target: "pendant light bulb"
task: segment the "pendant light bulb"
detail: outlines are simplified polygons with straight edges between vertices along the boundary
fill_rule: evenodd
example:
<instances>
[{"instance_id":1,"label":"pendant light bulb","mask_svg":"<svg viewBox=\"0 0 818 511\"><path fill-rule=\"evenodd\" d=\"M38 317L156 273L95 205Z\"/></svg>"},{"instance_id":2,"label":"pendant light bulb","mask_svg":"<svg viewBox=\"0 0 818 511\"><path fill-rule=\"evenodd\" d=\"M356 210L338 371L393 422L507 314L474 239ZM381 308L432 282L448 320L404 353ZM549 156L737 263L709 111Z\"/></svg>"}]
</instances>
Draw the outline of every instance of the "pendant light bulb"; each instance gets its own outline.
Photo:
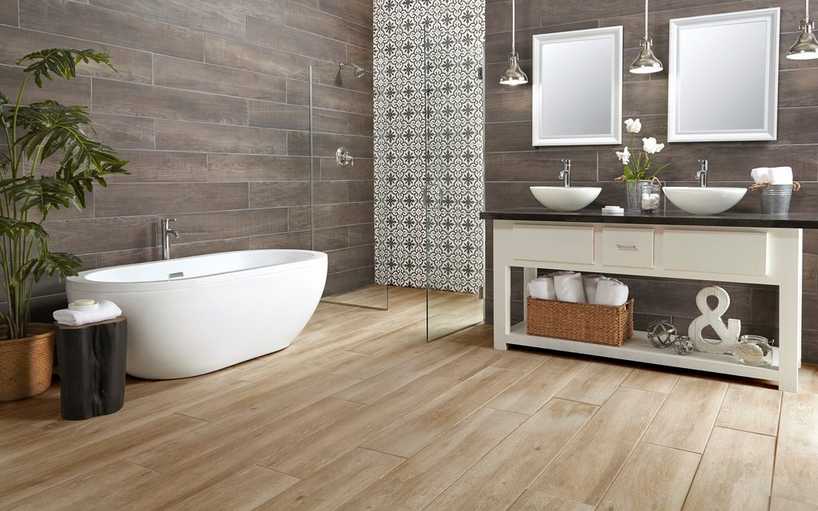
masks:
<instances>
[{"instance_id":1,"label":"pendant light bulb","mask_svg":"<svg viewBox=\"0 0 818 511\"><path fill-rule=\"evenodd\" d=\"M814 21L810 18L809 5L809 0L806 0L806 5L805 18L801 20L798 37L796 41L788 51L786 58L792 60L811 60L818 59L818 41L814 33Z\"/></svg>"},{"instance_id":2,"label":"pendant light bulb","mask_svg":"<svg viewBox=\"0 0 818 511\"><path fill-rule=\"evenodd\" d=\"M519 56L516 51L516 10L515 1L512 0L512 50L509 56L508 65L506 69L501 76L499 81L500 85L515 86L523 85L528 83L528 78L526 74L519 65Z\"/></svg>"},{"instance_id":3,"label":"pendant light bulb","mask_svg":"<svg viewBox=\"0 0 818 511\"><path fill-rule=\"evenodd\" d=\"M629 72L633 74L651 74L663 71L663 64L655 55L653 49L653 42L649 35L649 5L648 0L645 0L645 33L641 45L640 51L636 58L630 66Z\"/></svg>"}]
</instances>

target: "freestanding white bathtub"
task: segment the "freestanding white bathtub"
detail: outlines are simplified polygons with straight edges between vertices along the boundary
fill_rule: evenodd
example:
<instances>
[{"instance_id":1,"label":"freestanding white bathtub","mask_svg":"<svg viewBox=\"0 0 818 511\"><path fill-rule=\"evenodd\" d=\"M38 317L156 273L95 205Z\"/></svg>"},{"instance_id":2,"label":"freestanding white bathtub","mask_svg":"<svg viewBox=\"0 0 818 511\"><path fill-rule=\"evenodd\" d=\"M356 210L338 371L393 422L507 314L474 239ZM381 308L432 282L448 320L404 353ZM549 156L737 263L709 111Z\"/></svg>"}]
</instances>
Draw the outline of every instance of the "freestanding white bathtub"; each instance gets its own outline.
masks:
<instances>
[{"instance_id":1,"label":"freestanding white bathtub","mask_svg":"<svg viewBox=\"0 0 818 511\"><path fill-rule=\"evenodd\" d=\"M128 319L128 349L127 372L133 376L149 379L174 379L204 374L286 348L302 330L314 312L322 296L327 274L327 255L319 252L292 250L254 250L222 253L92 270L67 279L68 300L84 298L111 300L119 305Z\"/></svg>"}]
</instances>

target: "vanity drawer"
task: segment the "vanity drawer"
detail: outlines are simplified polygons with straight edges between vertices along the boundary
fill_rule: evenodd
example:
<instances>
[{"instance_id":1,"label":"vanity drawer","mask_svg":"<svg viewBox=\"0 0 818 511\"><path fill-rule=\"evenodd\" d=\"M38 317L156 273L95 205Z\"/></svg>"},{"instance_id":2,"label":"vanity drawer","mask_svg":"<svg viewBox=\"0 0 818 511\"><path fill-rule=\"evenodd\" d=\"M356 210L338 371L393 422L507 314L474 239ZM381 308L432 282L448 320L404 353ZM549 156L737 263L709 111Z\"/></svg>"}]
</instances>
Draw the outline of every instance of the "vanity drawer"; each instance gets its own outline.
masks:
<instances>
[{"instance_id":1,"label":"vanity drawer","mask_svg":"<svg viewBox=\"0 0 818 511\"><path fill-rule=\"evenodd\" d=\"M663 235L662 263L665 269L717 274L750 275L759 276L767 274L767 233L750 231L702 231L668 230Z\"/></svg>"},{"instance_id":2,"label":"vanity drawer","mask_svg":"<svg viewBox=\"0 0 818 511\"><path fill-rule=\"evenodd\" d=\"M654 229L603 228L601 236L601 252L602 264L609 266L615 266L639 268L654 268Z\"/></svg>"},{"instance_id":3,"label":"vanity drawer","mask_svg":"<svg viewBox=\"0 0 818 511\"><path fill-rule=\"evenodd\" d=\"M514 251L518 258L535 261L552 262L560 262L582 264L594 264L594 231L592 226L548 226L532 224L514 224L513 236Z\"/></svg>"}]
</instances>

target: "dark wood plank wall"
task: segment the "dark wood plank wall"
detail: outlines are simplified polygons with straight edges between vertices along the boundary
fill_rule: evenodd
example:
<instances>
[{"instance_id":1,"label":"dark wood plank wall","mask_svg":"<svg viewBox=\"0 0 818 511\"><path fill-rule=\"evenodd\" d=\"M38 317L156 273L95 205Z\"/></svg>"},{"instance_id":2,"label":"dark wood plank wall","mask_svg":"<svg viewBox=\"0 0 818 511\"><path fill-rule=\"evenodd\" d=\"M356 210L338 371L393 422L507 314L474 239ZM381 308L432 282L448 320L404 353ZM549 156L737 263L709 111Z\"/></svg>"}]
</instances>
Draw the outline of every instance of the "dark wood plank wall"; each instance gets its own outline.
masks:
<instances>
[{"instance_id":1,"label":"dark wood plank wall","mask_svg":"<svg viewBox=\"0 0 818 511\"><path fill-rule=\"evenodd\" d=\"M662 160L671 164L663 178L677 184L693 184L697 158L710 159L711 185L746 185L752 166L791 165L805 188L794 197L793 210L818 213L818 61L796 62L782 58L794 39L804 8L803 0L727 0L652 0L649 28L657 44L657 55L668 65L668 19L778 6L782 8L781 57L778 141L770 143L717 143L671 144L663 151ZM534 184L558 184L559 159L572 158L575 181L586 184L597 183L603 187L602 201L607 204L624 203L623 185L612 181L622 172L612 146L534 149L530 144L531 116L531 87L505 88L497 84L510 47L511 3L507 0L487 0L487 138L486 196L488 209L537 205L527 188ZM531 38L533 34L618 25L624 25L624 61L626 68L636 55L643 30L643 0L572 0L566 1L518 0L518 48L526 71L531 72ZM638 299L638 322L641 326L659 317L672 315L683 328L697 313L694 301L697 290L707 283L627 279ZM624 117L641 117L645 132L666 141L667 74L640 76L624 73ZM729 285L732 301L731 316L744 320L745 330L775 336L777 324L777 290L765 287ZM804 355L807 360L818 361L818 232L806 232L804 262ZM757 196L747 195L738 210L757 210L760 202ZM490 318L492 306L490 293L486 308ZM517 278L515 291L519 297L521 277ZM522 303L515 301L514 308L519 316Z\"/></svg>"},{"instance_id":2,"label":"dark wood plank wall","mask_svg":"<svg viewBox=\"0 0 818 511\"><path fill-rule=\"evenodd\" d=\"M369 68L372 54L372 0L0 0L0 90L11 96L22 74L14 62L27 52L46 47L94 48L110 52L118 74L98 66L87 66L74 83L53 82L29 95L30 100L47 97L90 107L99 136L130 161L131 175L114 178L108 188L96 190L87 210L62 212L48 224L54 248L81 254L89 268L149 260L159 257L156 227L160 216L176 216L181 237L174 247L174 256L254 248L309 248L308 65L315 64L316 148L321 160L316 163L315 203L316 249L330 252L328 292L358 287L373 281L372 146L372 77L356 80L347 72L343 86L335 84L337 63L350 60ZM48 310L64 300L59 282L45 282L37 289L39 309ZM357 158L354 168L337 169L333 156L338 145L346 145Z\"/></svg>"}]
</instances>

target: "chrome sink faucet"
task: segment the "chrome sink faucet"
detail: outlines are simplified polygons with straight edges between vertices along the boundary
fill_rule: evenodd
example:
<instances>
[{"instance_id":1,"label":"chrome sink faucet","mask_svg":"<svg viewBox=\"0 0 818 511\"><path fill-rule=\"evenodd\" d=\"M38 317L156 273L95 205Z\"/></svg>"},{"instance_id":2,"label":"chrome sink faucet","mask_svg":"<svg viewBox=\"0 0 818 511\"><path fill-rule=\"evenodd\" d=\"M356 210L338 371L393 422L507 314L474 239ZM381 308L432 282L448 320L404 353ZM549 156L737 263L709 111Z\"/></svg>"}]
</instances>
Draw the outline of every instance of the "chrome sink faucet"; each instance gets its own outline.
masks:
<instances>
[{"instance_id":1,"label":"chrome sink faucet","mask_svg":"<svg viewBox=\"0 0 818 511\"><path fill-rule=\"evenodd\" d=\"M176 218L163 218L160 223L161 227L162 249L162 260L169 260L171 257L171 236L174 239L179 239L179 232L171 225L176 222Z\"/></svg>"},{"instance_id":2,"label":"chrome sink faucet","mask_svg":"<svg viewBox=\"0 0 818 511\"><path fill-rule=\"evenodd\" d=\"M571 186L571 159L561 159L562 169L559 175L563 182L563 186L567 188Z\"/></svg>"},{"instance_id":3,"label":"chrome sink faucet","mask_svg":"<svg viewBox=\"0 0 818 511\"><path fill-rule=\"evenodd\" d=\"M705 159L698 160L699 169L696 174L700 187L704 188L708 186L709 162Z\"/></svg>"}]
</instances>

